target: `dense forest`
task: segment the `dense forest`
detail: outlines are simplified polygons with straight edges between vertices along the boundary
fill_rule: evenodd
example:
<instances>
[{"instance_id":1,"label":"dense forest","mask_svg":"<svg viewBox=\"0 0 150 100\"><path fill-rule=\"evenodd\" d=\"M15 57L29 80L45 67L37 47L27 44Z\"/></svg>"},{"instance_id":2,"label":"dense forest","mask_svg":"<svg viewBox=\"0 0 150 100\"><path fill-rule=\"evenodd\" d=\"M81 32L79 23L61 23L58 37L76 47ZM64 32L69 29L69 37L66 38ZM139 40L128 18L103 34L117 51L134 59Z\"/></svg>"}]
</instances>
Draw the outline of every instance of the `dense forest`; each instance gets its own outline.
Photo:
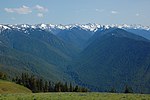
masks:
<instances>
[{"instance_id":1,"label":"dense forest","mask_svg":"<svg viewBox=\"0 0 150 100\"><path fill-rule=\"evenodd\" d=\"M33 93L44 92L88 92L88 89L83 87L81 87L77 85L73 86L75 85L71 85L73 84L71 83L68 84L66 81L65 83L58 81L60 82L55 82L43 80L42 78L39 78L33 75L29 75L28 73L21 73L23 74L19 77L20 76L17 76L11 80L17 84L19 84L24 86L30 89ZM0 73L0 79L6 80L7 79L7 75L5 73L1 72Z\"/></svg>"},{"instance_id":2,"label":"dense forest","mask_svg":"<svg viewBox=\"0 0 150 100\"><path fill-rule=\"evenodd\" d=\"M68 86L68 84L66 81L65 83L61 82L60 81L55 83L51 81L47 81L42 79L43 78L38 78L33 75L29 75L28 73L22 73L21 77L12 78L14 79L12 81L16 83L24 86L30 89L31 90L33 90L31 91L35 93L38 92L87 92L88 90L88 89L81 87L77 86L79 85L73 86L71 82Z\"/></svg>"}]
</instances>

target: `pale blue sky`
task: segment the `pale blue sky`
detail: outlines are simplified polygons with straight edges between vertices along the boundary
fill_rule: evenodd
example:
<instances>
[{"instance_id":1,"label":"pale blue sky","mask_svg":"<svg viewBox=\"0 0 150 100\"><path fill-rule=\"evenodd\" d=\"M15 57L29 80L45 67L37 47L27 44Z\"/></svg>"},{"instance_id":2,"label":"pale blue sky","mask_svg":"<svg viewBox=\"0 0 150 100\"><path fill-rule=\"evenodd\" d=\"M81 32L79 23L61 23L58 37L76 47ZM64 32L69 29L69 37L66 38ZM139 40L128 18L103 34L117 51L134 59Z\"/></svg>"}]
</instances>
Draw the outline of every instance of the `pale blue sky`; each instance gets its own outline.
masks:
<instances>
[{"instance_id":1,"label":"pale blue sky","mask_svg":"<svg viewBox=\"0 0 150 100\"><path fill-rule=\"evenodd\" d=\"M72 24L76 23L81 24L91 23L106 24L135 24L150 25L150 0L1 0L0 3L0 23L3 24L20 24L24 23L31 24L43 23L62 24Z\"/></svg>"}]
</instances>

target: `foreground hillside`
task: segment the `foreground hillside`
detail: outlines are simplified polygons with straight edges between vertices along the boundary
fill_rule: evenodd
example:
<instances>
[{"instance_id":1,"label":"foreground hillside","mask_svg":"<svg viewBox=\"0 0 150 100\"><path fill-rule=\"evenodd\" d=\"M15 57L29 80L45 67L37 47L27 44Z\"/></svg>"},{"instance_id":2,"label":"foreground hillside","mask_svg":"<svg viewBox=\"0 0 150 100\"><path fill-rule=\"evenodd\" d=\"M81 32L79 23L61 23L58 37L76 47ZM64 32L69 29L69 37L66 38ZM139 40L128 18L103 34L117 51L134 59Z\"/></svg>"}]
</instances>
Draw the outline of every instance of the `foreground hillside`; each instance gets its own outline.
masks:
<instances>
[{"instance_id":1,"label":"foreground hillside","mask_svg":"<svg viewBox=\"0 0 150 100\"><path fill-rule=\"evenodd\" d=\"M5 95L1 94L0 96L2 100L4 99L7 100L17 100L15 99L20 100L150 100L150 95L146 94L117 94L101 93L39 93L35 94L3 94Z\"/></svg>"},{"instance_id":2,"label":"foreground hillside","mask_svg":"<svg viewBox=\"0 0 150 100\"><path fill-rule=\"evenodd\" d=\"M0 80L0 94L7 93L31 93L31 90L30 90L25 87L11 82ZM1 97L0 96L0 98L1 98Z\"/></svg>"}]
</instances>

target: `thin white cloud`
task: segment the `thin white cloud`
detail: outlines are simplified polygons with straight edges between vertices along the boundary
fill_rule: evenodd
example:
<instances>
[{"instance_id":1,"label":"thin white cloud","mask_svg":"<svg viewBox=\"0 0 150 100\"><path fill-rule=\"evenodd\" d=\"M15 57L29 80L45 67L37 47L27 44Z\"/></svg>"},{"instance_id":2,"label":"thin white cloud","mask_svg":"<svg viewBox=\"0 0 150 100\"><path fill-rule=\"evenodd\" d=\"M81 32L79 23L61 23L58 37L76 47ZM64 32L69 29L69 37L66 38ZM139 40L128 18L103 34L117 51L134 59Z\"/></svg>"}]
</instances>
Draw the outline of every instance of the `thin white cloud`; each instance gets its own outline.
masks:
<instances>
[{"instance_id":1,"label":"thin white cloud","mask_svg":"<svg viewBox=\"0 0 150 100\"><path fill-rule=\"evenodd\" d=\"M28 7L23 5L22 7L18 8L4 8L5 11L9 13L13 13L24 14L28 14L32 12L31 8Z\"/></svg>"},{"instance_id":2,"label":"thin white cloud","mask_svg":"<svg viewBox=\"0 0 150 100\"><path fill-rule=\"evenodd\" d=\"M118 14L118 12L116 11L111 11L112 14Z\"/></svg>"},{"instance_id":3,"label":"thin white cloud","mask_svg":"<svg viewBox=\"0 0 150 100\"><path fill-rule=\"evenodd\" d=\"M40 12L47 12L48 10L48 9L42 6L38 5L36 5L35 8L37 10Z\"/></svg>"},{"instance_id":4,"label":"thin white cloud","mask_svg":"<svg viewBox=\"0 0 150 100\"><path fill-rule=\"evenodd\" d=\"M24 5L18 8L4 8L4 9L7 13L11 13L22 14L27 14L31 13L35 11L37 12L37 16L41 18L44 17L44 14L42 14L48 12L48 9L42 6L38 5L31 7L29 7ZM15 20L15 18L10 18L13 20Z\"/></svg>"},{"instance_id":5,"label":"thin white cloud","mask_svg":"<svg viewBox=\"0 0 150 100\"><path fill-rule=\"evenodd\" d=\"M38 13L37 16L42 18L43 17L45 16L41 13Z\"/></svg>"},{"instance_id":6,"label":"thin white cloud","mask_svg":"<svg viewBox=\"0 0 150 100\"><path fill-rule=\"evenodd\" d=\"M15 11L11 8L4 8L5 11L9 13L13 13Z\"/></svg>"},{"instance_id":7,"label":"thin white cloud","mask_svg":"<svg viewBox=\"0 0 150 100\"><path fill-rule=\"evenodd\" d=\"M100 12L100 13L104 11L104 9L95 9L96 12Z\"/></svg>"}]
</instances>

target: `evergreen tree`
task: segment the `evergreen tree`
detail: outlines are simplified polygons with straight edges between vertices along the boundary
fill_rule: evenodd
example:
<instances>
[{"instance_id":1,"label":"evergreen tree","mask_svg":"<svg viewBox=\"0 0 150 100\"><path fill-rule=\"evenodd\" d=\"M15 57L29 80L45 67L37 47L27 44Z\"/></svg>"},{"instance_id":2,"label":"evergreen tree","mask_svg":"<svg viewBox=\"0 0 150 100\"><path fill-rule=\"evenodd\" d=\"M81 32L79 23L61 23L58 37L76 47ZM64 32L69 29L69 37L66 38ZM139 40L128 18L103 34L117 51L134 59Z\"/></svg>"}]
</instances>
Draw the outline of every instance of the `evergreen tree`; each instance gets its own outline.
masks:
<instances>
[{"instance_id":1,"label":"evergreen tree","mask_svg":"<svg viewBox=\"0 0 150 100\"><path fill-rule=\"evenodd\" d=\"M64 86L64 92L68 92L68 88L67 81Z\"/></svg>"},{"instance_id":2,"label":"evergreen tree","mask_svg":"<svg viewBox=\"0 0 150 100\"><path fill-rule=\"evenodd\" d=\"M43 80L41 78L39 82L40 91L43 92L43 88L44 84L43 86Z\"/></svg>"},{"instance_id":3,"label":"evergreen tree","mask_svg":"<svg viewBox=\"0 0 150 100\"><path fill-rule=\"evenodd\" d=\"M89 91L85 88L81 88L80 92L87 92Z\"/></svg>"},{"instance_id":4,"label":"evergreen tree","mask_svg":"<svg viewBox=\"0 0 150 100\"><path fill-rule=\"evenodd\" d=\"M25 75L26 74L22 73L21 78L22 83L25 87L26 86L25 81Z\"/></svg>"},{"instance_id":5,"label":"evergreen tree","mask_svg":"<svg viewBox=\"0 0 150 100\"><path fill-rule=\"evenodd\" d=\"M77 85L76 85L73 91L76 92L78 92L78 88L79 89Z\"/></svg>"},{"instance_id":6,"label":"evergreen tree","mask_svg":"<svg viewBox=\"0 0 150 100\"><path fill-rule=\"evenodd\" d=\"M44 92L48 92L48 83L49 82L45 81Z\"/></svg>"},{"instance_id":7,"label":"evergreen tree","mask_svg":"<svg viewBox=\"0 0 150 100\"><path fill-rule=\"evenodd\" d=\"M51 81L49 81L48 90L50 92L54 92L54 89Z\"/></svg>"},{"instance_id":8,"label":"evergreen tree","mask_svg":"<svg viewBox=\"0 0 150 100\"><path fill-rule=\"evenodd\" d=\"M37 89L37 85L35 77L32 75L30 78L29 84L30 82L30 88L34 93L38 91Z\"/></svg>"},{"instance_id":9,"label":"evergreen tree","mask_svg":"<svg viewBox=\"0 0 150 100\"><path fill-rule=\"evenodd\" d=\"M114 87L112 88L111 89L109 92L114 93L116 93L116 89Z\"/></svg>"},{"instance_id":10,"label":"evergreen tree","mask_svg":"<svg viewBox=\"0 0 150 100\"><path fill-rule=\"evenodd\" d=\"M7 79L7 75L2 72L0 72L0 79L5 80Z\"/></svg>"},{"instance_id":11,"label":"evergreen tree","mask_svg":"<svg viewBox=\"0 0 150 100\"><path fill-rule=\"evenodd\" d=\"M133 93L133 89L130 87L126 85L125 88L124 93Z\"/></svg>"},{"instance_id":12,"label":"evergreen tree","mask_svg":"<svg viewBox=\"0 0 150 100\"><path fill-rule=\"evenodd\" d=\"M69 92L73 92L73 88L71 83L70 82Z\"/></svg>"},{"instance_id":13,"label":"evergreen tree","mask_svg":"<svg viewBox=\"0 0 150 100\"><path fill-rule=\"evenodd\" d=\"M57 92L61 92L61 82L58 82L57 87Z\"/></svg>"},{"instance_id":14,"label":"evergreen tree","mask_svg":"<svg viewBox=\"0 0 150 100\"><path fill-rule=\"evenodd\" d=\"M37 88L37 92L40 92L40 80L38 78L36 82Z\"/></svg>"}]
</instances>

